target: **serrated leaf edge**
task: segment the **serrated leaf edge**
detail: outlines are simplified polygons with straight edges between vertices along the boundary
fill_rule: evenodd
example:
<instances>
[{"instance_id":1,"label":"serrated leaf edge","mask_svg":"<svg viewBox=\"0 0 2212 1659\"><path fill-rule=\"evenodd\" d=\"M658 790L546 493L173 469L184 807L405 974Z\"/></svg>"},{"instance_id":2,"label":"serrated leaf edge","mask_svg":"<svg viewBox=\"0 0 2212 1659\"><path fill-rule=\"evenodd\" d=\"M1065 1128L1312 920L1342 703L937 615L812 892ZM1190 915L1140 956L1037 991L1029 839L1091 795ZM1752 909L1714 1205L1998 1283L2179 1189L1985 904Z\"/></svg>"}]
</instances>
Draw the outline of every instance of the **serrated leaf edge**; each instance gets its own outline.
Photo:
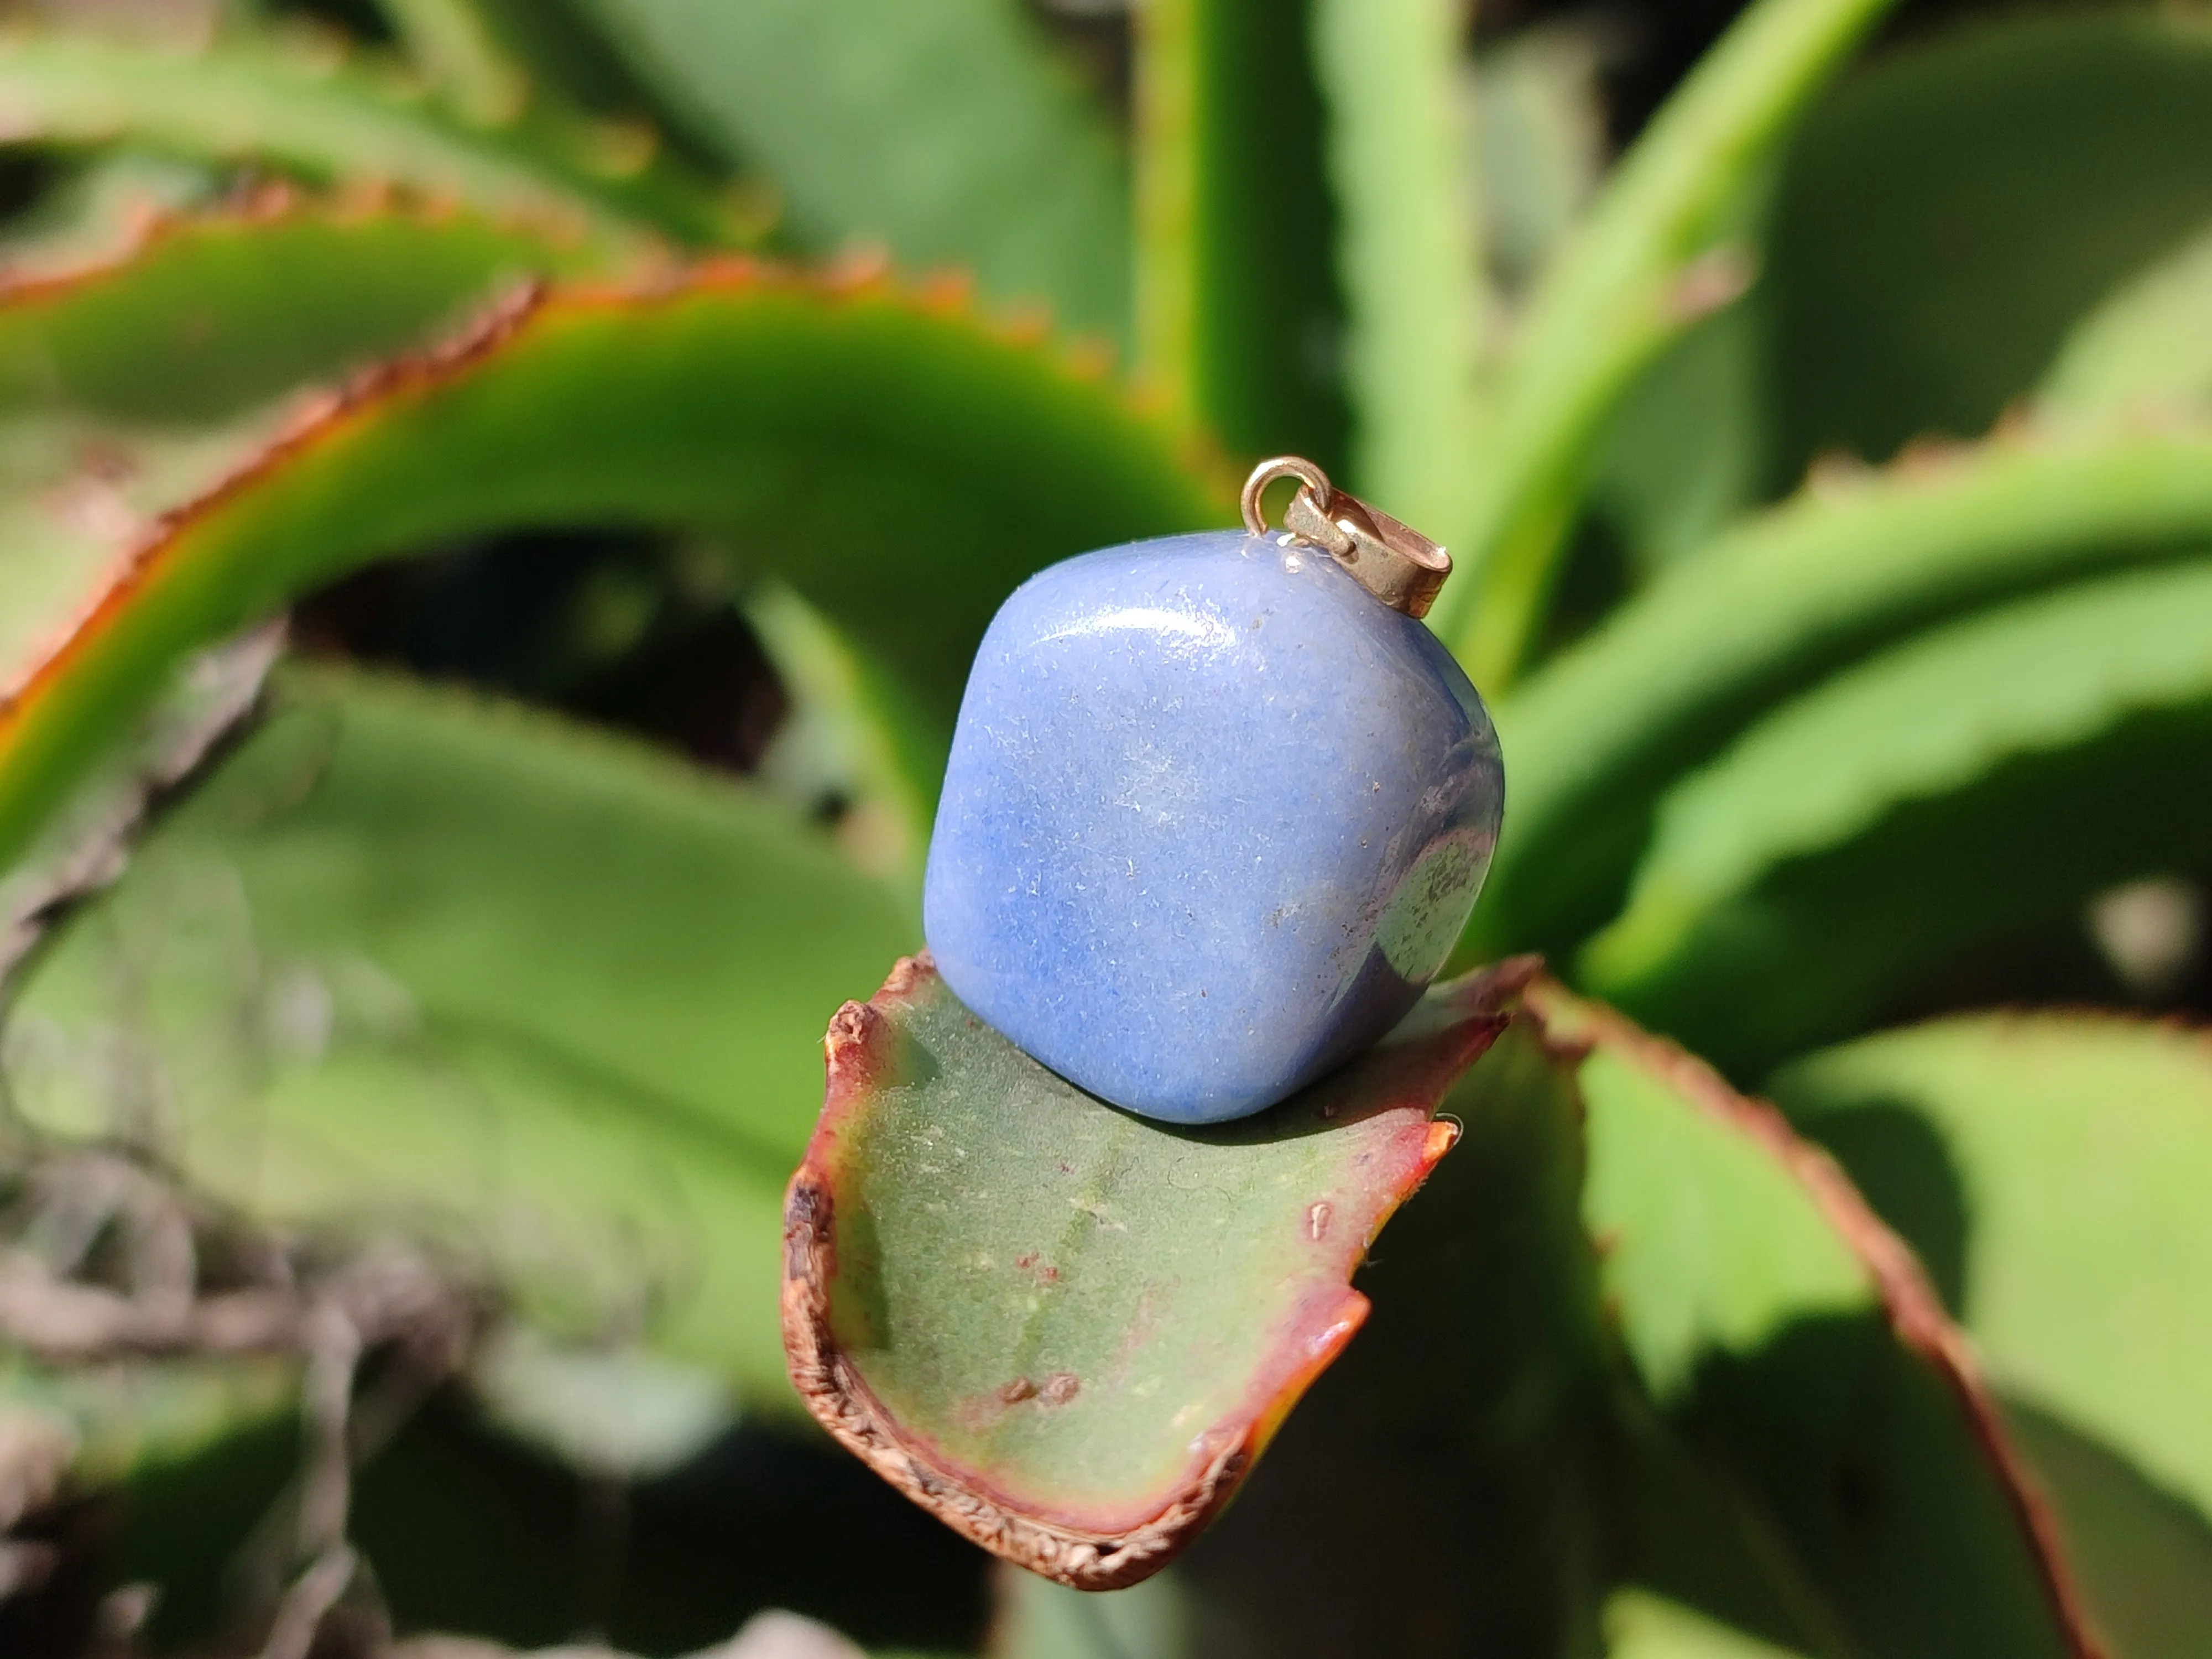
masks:
<instances>
[{"instance_id":1,"label":"serrated leaf edge","mask_svg":"<svg viewBox=\"0 0 2212 1659\"><path fill-rule=\"evenodd\" d=\"M131 276L142 262L175 243L231 235L246 237L269 228L310 226L347 231L390 223L430 230L466 222L503 234L535 239L551 251L573 254L586 244L574 227L515 206L498 209L459 200L410 198L375 184L358 184L330 192L311 191L287 179L263 180L242 196L203 209L176 209L151 204L130 214L117 246L46 266L33 259L0 267L0 309L12 310L64 302L83 291ZM614 266L648 270L672 257L665 250L641 247ZM33 244L20 252L36 256Z\"/></svg>"},{"instance_id":2,"label":"serrated leaf edge","mask_svg":"<svg viewBox=\"0 0 2212 1659\"><path fill-rule=\"evenodd\" d=\"M114 566L110 580L26 663L11 671L0 665L0 756L24 709L112 616L125 609L167 550L196 525L298 457L410 395L436 390L494 356L533 326L569 313L652 307L709 295L756 291L811 293L827 301L872 301L903 307L914 314L965 322L981 339L1032 353L1073 384L1105 381L1109 365L1078 347L1054 349L1032 317L1000 322L977 311L967 281L949 276L917 283L901 283L875 258L809 271L740 255L708 258L633 283L554 284L540 278L519 283L486 307L472 323L441 343L374 365L340 387L304 393L275 435L198 495L159 514ZM1218 459L1201 442L1177 440L1175 457L1194 478L1212 485L1226 501L1236 495ZM1146 417L1143 406L1116 386L1112 391L1133 416Z\"/></svg>"},{"instance_id":3,"label":"serrated leaf edge","mask_svg":"<svg viewBox=\"0 0 2212 1659\"><path fill-rule=\"evenodd\" d=\"M1757 1145L1800 1184L1866 1273L1898 1341L1933 1365L1956 1400L2027 1540L2055 1620L2073 1659L2110 1659L2094 1630L2050 1504L2025 1457L2015 1449L1967 1334L1947 1313L1922 1264L1902 1238L1876 1214L1832 1156L1800 1136L1774 1104L1740 1094L1709 1064L1605 1006L1577 997L1556 979L1540 974L1522 994L1522 1006L1534 1017L1547 1041L1572 1056L1600 1046L1628 1054L1707 1115Z\"/></svg>"},{"instance_id":4,"label":"serrated leaf edge","mask_svg":"<svg viewBox=\"0 0 2212 1659\"><path fill-rule=\"evenodd\" d=\"M782 1320L792 1381L811 1413L830 1433L897 1490L967 1538L1003 1559L1073 1589L1095 1592L1125 1588L1155 1573L1194 1539L1224 1504L1299 1397L1334 1360L1363 1323L1370 1303L1349 1284L1311 1293L1291 1317L1239 1407L1193 1439L1190 1470L1152 1516L1134 1527L1109 1534L1073 1526L999 1493L898 1423L841 1350L830 1326L828 1285L834 1273L834 1200L828 1172L817 1159L840 1109L873 1075L872 1044L890 1026L875 1001L909 996L936 972L926 951L899 962L870 1004L848 1002L834 1018L823 1042L827 1072L823 1120L787 1192ZM1538 965L1534 958L1516 958L1468 978L1457 993L1468 1050L1456 1070L1473 1065L1510 1021L1505 1007ZM1376 1224L1411 1196L1460 1136L1455 1121L1431 1120L1416 1171Z\"/></svg>"}]
</instances>

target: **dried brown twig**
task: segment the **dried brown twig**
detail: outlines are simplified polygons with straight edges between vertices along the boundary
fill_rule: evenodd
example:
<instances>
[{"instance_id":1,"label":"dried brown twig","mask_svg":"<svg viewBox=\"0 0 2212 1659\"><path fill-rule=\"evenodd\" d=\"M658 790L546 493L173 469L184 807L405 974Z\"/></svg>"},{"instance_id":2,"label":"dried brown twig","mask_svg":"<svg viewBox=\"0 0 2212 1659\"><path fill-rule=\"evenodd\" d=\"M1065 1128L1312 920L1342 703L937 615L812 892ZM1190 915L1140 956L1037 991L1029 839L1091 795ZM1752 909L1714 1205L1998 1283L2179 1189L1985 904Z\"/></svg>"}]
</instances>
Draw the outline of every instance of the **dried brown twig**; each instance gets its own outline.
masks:
<instances>
[{"instance_id":1,"label":"dried brown twig","mask_svg":"<svg viewBox=\"0 0 2212 1659\"><path fill-rule=\"evenodd\" d=\"M0 1211L0 1342L49 1364L69 1366L167 1355L295 1354L301 1363L302 1469L283 1525L266 1534L272 1607L261 1659L306 1659L330 1614L362 1583L347 1534L353 1468L393 1433L429 1391L463 1366L483 1326L486 1300L419 1251L386 1239L337 1256L270 1237L184 1197L177 1183L145 1162L111 1148L33 1152L14 1161L14 1200ZM66 1425L42 1413L0 1413L0 1600L33 1588L53 1567L52 1546L7 1534L61 1494L77 1446ZM374 1349L391 1356L374 1388L356 1399L363 1355ZM364 1653L386 1650L390 1638L379 1608L371 1607Z\"/></svg>"}]
</instances>

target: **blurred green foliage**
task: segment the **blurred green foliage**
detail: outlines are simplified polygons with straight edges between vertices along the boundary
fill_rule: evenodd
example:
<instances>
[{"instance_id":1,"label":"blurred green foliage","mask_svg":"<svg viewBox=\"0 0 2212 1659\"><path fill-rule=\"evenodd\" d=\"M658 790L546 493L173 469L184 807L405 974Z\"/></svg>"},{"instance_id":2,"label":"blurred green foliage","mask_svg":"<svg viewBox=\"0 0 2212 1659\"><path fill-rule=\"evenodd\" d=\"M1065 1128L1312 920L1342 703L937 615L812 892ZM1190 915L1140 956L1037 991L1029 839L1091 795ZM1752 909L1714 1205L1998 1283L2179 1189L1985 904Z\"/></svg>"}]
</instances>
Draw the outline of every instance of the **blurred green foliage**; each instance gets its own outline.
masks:
<instances>
[{"instance_id":1,"label":"blurred green foliage","mask_svg":"<svg viewBox=\"0 0 2212 1659\"><path fill-rule=\"evenodd\" d=\"M1088 1659L2212 1654L2212 1328L2203 1315L2212 1145L2212 31L2192 5L1955 6L1812 0L1595 11L1422 0L42 0L0 43L0 1652L385 1656L440 1632L527 1647L588 1633L647 1655L693 1651L781 1607L889 1653ZM1032 570L1095 545L1229 521L1243 465L1297 451L1452 545L1461 568L1431 621L1492 701L1511 779L1504 836L1458 965L1540 949L1553 968L1443 1103L1462 1139L1358 1272L1368 1323L1331 1370L1280 1385L1266 1319L1192 1321L1188 1399L1307 1397L1219 1522L1159 1577L1089 1598L988 1561L812 1431L787 1381L778 1320L783 1194L819 1108L823 1030L919 943L919 866L962 675L992 611ZM1110 1357L1141 1279L1221 1262L1223 1148L1122 1126L1158 1200L1021 1310L970 1309L957 1264L925 1251L872 1266L933 1349L880 1355L911 1420L945 1422L1046 1317ZM868 1121L880 1144L942 1098L1017 1144L1037 1099L982 1039L927 1048L952 1070ZM1106 1413L1125 1440L1057 1444L1058 1468L1175 1465L1182 1419ZM866 1163L854 1204L934 1216L927 1171ZM957 1237L987 1254L1034 1194L1009 1161L1002 1205L965 1200ZM1291 1282L1259 1229L1235 1267L1252 1284ZM794 1651L760 1625L731 1659Z\"/></svg>"}]
</instances>

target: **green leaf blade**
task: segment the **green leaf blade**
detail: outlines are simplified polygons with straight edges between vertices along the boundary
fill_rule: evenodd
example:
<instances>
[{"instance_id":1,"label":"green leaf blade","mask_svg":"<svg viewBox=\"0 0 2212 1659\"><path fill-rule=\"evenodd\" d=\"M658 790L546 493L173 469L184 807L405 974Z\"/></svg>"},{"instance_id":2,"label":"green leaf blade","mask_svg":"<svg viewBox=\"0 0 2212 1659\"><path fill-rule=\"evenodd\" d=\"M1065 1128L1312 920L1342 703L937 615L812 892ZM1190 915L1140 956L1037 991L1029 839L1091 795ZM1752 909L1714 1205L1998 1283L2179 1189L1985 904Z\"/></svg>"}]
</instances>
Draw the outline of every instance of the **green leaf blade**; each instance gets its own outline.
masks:
<instances>
[{"instance_id":1,"label":"green leaf blade","mask_svg":"<svg viewBox=\"0 0 2212 1659\"><path fill-rule=\"evenodd\" d=\"M1525 998L1548 1044L1575 1073L1582 1093L1591 1171L1583 1211L1651 1417L1627 1413L1635 1484L1628 1543L1632 1576L1791 1647L1917 1656L2042 1653L2084 1659L2099 1650L2083 1619L2073 1565L2059 1552L1998 1409L1917 1263L1828 1158L1796 1135L1776 1109L1736 1094L1710 1066L1541 978Z\"/></svg>"},{"instance_id":2,"label":"green leaf blade","mask_svg":"<svg viewBox=\"0 0 2212 1659\"><path fill-rule=\"evenodd\" d=\"M589 292L511 307L454 349L397 367L321 412L217 489L170 514L136 555L127 578L90 601L79 626L8 713L24 791L16 834L25 834L86 753L144 700L176 655L368 560L468 533L525 525L641 522L719 530L882 657L933 723L948 726L974 646L1005 593L1041 565L1103 543L1203 526L1230 516L1230 491L1098 380L945 307L923 305L883 284L836 290L744 266L641 295Z\"/></svg>"},{"instance_id":3,"label":"green leaf blade","mask_svg":"<svg viewBox=\"0 0 2212 1659\"><path fill-rule=\"evenodd\" d=\"M1101 117L1020 9L995 0L948 0L924 8L890 1L829 9L799 0L726 5L717 0L588 0L585 8L637 73L732 161L761 166L787 193L794 230L817 246L878 243L909 269L949 264L974 270L985 293L1001 302L1048 303L1064 325L1118 340L1126 334L1127 269L1124 165Z\"/></svg>"},{"instance_id":4,"label":"green leaf blade","mask_svg":"<svg viewBox=\"0 0 2212 1659\"><path fill-rule=\"evenodd\" d=\"M695 204L683 222L668 222L665 209L677 199L651 181L634 192L622 178L561 162L557 149L524 148L451 121L356 70L258 46L224 46L195 53L164 52L78 36L33 34L0 44L0 102L9 138L86 147L129 140L212 161L266 161L318 181L391 184L435 201L459 201L490 216L509 216L557 234L617 252L647 252L671 233L690 240L720 241Z\"/></svg>"},{"instance_id":5,"label":"green leaf blade","mask_svg":"<svg viewBox=\"0 0 2212 1659\"><path fill-rule=\"evenodd\" d=\"M1844 1036L1977 944L2070 915L2105 886L2185 860L2195 845L2205 748L2212 734L2212 567L2200 562L2106 579L1975 616L1877 657L1781 708L1668 796L1628 908L1579 958L1589 982L1727 1062L1754 1070L1808 1042Z\"/></svg>"},{"instance_id":6,"label":"green leaf blade","mask_svg":"<svg viewBox=\"0 0 2212 1659\"><path fill-rule=\"evenodd\" d=\"M1686 769L1717 752L1771 702L1921 626L2070 577L2162 561L2202 545L2212 526L2212 443L2189 428L2173 432L2017 439L1814 490L1747 524L1664 577L1495 709L1515 792L1496 861L1464 948L1470 957L1508 945L1566 951L1606 919L1624 893L1661 793Z\"/></svg>"},{"instance_id":7,"label":"green leaf blade","mask_svg":"<svg viewBox=\"0 0 2212 1659\"><path fill-rule=\"evenodd\" d=\"M1795 1061L1776 1078L1777 1097L1806 1132L1833 1147L1873 1196L1928 1249L1955 1256L1960 1309L2055 1505L2099 1622L2130 1657L2192 1652L2212 1634L2204 1564L2212 1560L2212 1449L2202 1418L2208 1342L2202 1286L2212 1244L2202 1223L2202 1172L2212 1150L2212 1059L2203 1032L2089 1012L1961 1015L1871 1036Z\"/></svg>"},{"instance_id":8,"label":"green leaf blade","mask_svg":"<svg viewBox=\"0 0 2212 1659\"><path fill-rule=\"evenodd\" d=\"M2074 325L2039 385L2035 408L2041 417L2077 422L2188 418L2212 404L2212 237L2199 236L2124 283Z\"/></svg>"},{"instance_id":9,"label":"green leaf blade","mask_svg":"<svg viewBox=\"0 0 2212 1659\"><path fill-rule=\"evenodd\" d=\"M1336 197L1341 283L1348 301L1346 384L1355 416L1350 482L1402 520L1449 538L1466 520L1472 477L1484 289L1467 181L1459 8L1443 0L1316 0L1312 47L1329 112L1329 170Z\"/></svg>"},{"instance_id":10,"label":"green leaf blade","mask_svg":"<svg viewBox=\"0 0 2212 1659\"><path fill-rule=\"evenodd\" d=\"M1448 1088L1502 1026L1496 1000L1511 981L1482 975L1435 993L1398 1036L1352 1067L1254 1121L1200 1132L1152 1123L1102 1105L1024 1056L960 1007L925 961L902 964L872 1002L842 1011L830 1036L830 1086L822 1120L788 1197L785 1319L794 1379L824 1425L898 1487L972 1539L1029 1568L1082 1588L1116 1588L1158 1571L1220 1506L1296 1399L1357 1329L1367 1303L1345 1283L1376 1231L1456 1138L1431 1115Z\"/></svg>"},{"instance_id":11,"label":"green leaf blade","mask_svg":"<svg viewBox=\"0 0 2212 1659\"><path fill-rule=\"evenodd\" d=\"M1809 1133L1829 1138L1876 1106L1908 1111L1936 1131L1967 1218L1962 1316L2002 1385L2087 1428L2212 1516L2212 1439L2199 1407L2207 1388L2212 1322L2198 1290L2212 1267L2212 1237L2203 1224L2202 1174L2212 1152L2212 1055L2201 1032L2094 1014L1961 1016L1861 1040L1795 1062L1777 1079L1778 1095Z\"/></svg>"},{"instance_id":12,"label":"green leaf blade","mask_svg":"<svg viewBox=\"0 0 2212 1659\"><path fill-rule=\"evenodd\" d=\"M137 1139L204 1191L263 1224L336 1238L398 1226L489 1281L543 1326L580 1340L628 1336L723 1375L750 1404L788 1405L775 1314L780 1191L819 1097L816 1034L836 1006L913 937L902 893L861 877L780 805L643 750L512 708L488 708L349 673L289 674L274 720L142 847L120 886L65 927L20 992L5 1057L11 1090L32 1122L58 1137ZM99 1056L122 1044L140 1056L172 1111L143 1122Z\"/></svg>"},{"instance_id":13,"label":"green leaf blade","mask_svg":"<svg viewBox=\"0 0 2212 1659\"><path fill-rule=\"evenodd\" d=\"M127 255L23 283L0 298L0 521L13 554L0 580L0 683L19 690L36 659L75 623L93 596L114 580L126 552L169 507L216 487L297 418L287 398L309 383L340 380L423 340L513 279L589 262L590 257L468 214L365 214L304 206L277 213L218 214L156 222Z\"/></svg>"},{"instance_id":14,"label":"green leaf blade","mask_svg":"<svg viewBox=\"0 0 2212 1659\"><path fill-rule=\"evenodd\" d=\"M1136 13L1134 377L1183 426L1210 433L1238 459L1297 453L1336 474L1346 469L1347 412L1334 345L1344 328L1344 302L1331 258L1339 218L1327 168L1325 118L1312 46L1312 7L1304 0L1287 6L1250 0L1159 0Z\"/></svg>"},{"instance_id":15,"label":"green leaf blade","mask_svg":"<svg viewBox=\"0 0 2212 1659\"><path fill-rule=\"evenodd\" d=\"M1919 439L1977 439L2031 394L2073 325L2143 264L2161 257L2212 219L2212 45L2194 21L2171 14L2087 7L1977 20L1900 47L1844 87L1809 121L1778 179L1764 296L1772 323L1778 483L1838 451L1878 462Z\"/></svg>"},{"instance_id":16,"label":"green leaf blade","mask_svg":"<svg viewBox=\"0 0 2212 1659\"><path fill-rule=\"evenodd\" d=\"M215 214L157 223L125 258L18 285L0 296L0 416L59 407L135 428L188 428L250 413L304 386L332 381L419 344L501 288L535 276L585 274L594 262L590 256L473 215L395 212L370 215L297 207L277 216Z\"/></svg>"},{"instance_id":17,"label":"green leaf blade","mask_svg":"<svg viewBox=\"0 0 2212 1659\"><path fill-rule=\"evenodd\" d=\"M1613 404L1639 368L1703 309L1741 283L1720 266L1699 275L1690 267L1718 232L1718 222L1795 119L1888 8L1888 0L1762 0L1734 25L1639 140L1540 286L1502 375L1488 421L1479 494L1457 544L1476 573L1442 598L1433 622L1480 685L1500 690L1522 666L1540 622L1583 468Z\"/></svg>"}]
</instances>

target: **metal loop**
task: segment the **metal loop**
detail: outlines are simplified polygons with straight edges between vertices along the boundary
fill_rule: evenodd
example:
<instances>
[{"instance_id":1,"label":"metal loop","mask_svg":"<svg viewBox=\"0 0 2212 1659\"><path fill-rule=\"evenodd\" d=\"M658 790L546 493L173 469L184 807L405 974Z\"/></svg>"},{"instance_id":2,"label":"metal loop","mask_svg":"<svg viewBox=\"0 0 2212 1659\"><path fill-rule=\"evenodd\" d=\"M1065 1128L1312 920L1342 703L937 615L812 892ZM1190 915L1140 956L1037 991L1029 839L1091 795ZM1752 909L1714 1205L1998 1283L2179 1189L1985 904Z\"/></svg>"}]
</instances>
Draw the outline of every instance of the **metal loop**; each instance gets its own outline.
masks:
<instances>
[{"instance_id":1,"label":"metal loop","mask_svg":"<svg viewBox=\"0 0 2212 1659\"><path fill-rule=\"evenodd\" d=\"M1280 456L1261 461L1255 467L1243 485L1240 499L1243 520L1248 532L1257 537L1267 532L1261 497L1267 486L1283 477L1295 477L1315 495L1316 507L1323 513L1328 513L1336 494L1325 472L1316 464L1297 456Z\"/></svg>"},{"instance_id":2,"label":"metal loop","mask_svg":"<svg viewBox=\"0 0 2212 1659\"><path fill-rule=\"evenodd\" d=\"M1379 600L1417 619L1425 615L1453 567L1447 550L1348 492L1334 489L1322 469L1303 458L1285 456L1262 461L1249 475L1240 498L1247 532L1258 537L1267 532L1261 497L1267 486L1280 477L1296 477L1301 484L1285 514L1285 542L1296 541L1325 550Z\"/></svg>"}]
</instances>

